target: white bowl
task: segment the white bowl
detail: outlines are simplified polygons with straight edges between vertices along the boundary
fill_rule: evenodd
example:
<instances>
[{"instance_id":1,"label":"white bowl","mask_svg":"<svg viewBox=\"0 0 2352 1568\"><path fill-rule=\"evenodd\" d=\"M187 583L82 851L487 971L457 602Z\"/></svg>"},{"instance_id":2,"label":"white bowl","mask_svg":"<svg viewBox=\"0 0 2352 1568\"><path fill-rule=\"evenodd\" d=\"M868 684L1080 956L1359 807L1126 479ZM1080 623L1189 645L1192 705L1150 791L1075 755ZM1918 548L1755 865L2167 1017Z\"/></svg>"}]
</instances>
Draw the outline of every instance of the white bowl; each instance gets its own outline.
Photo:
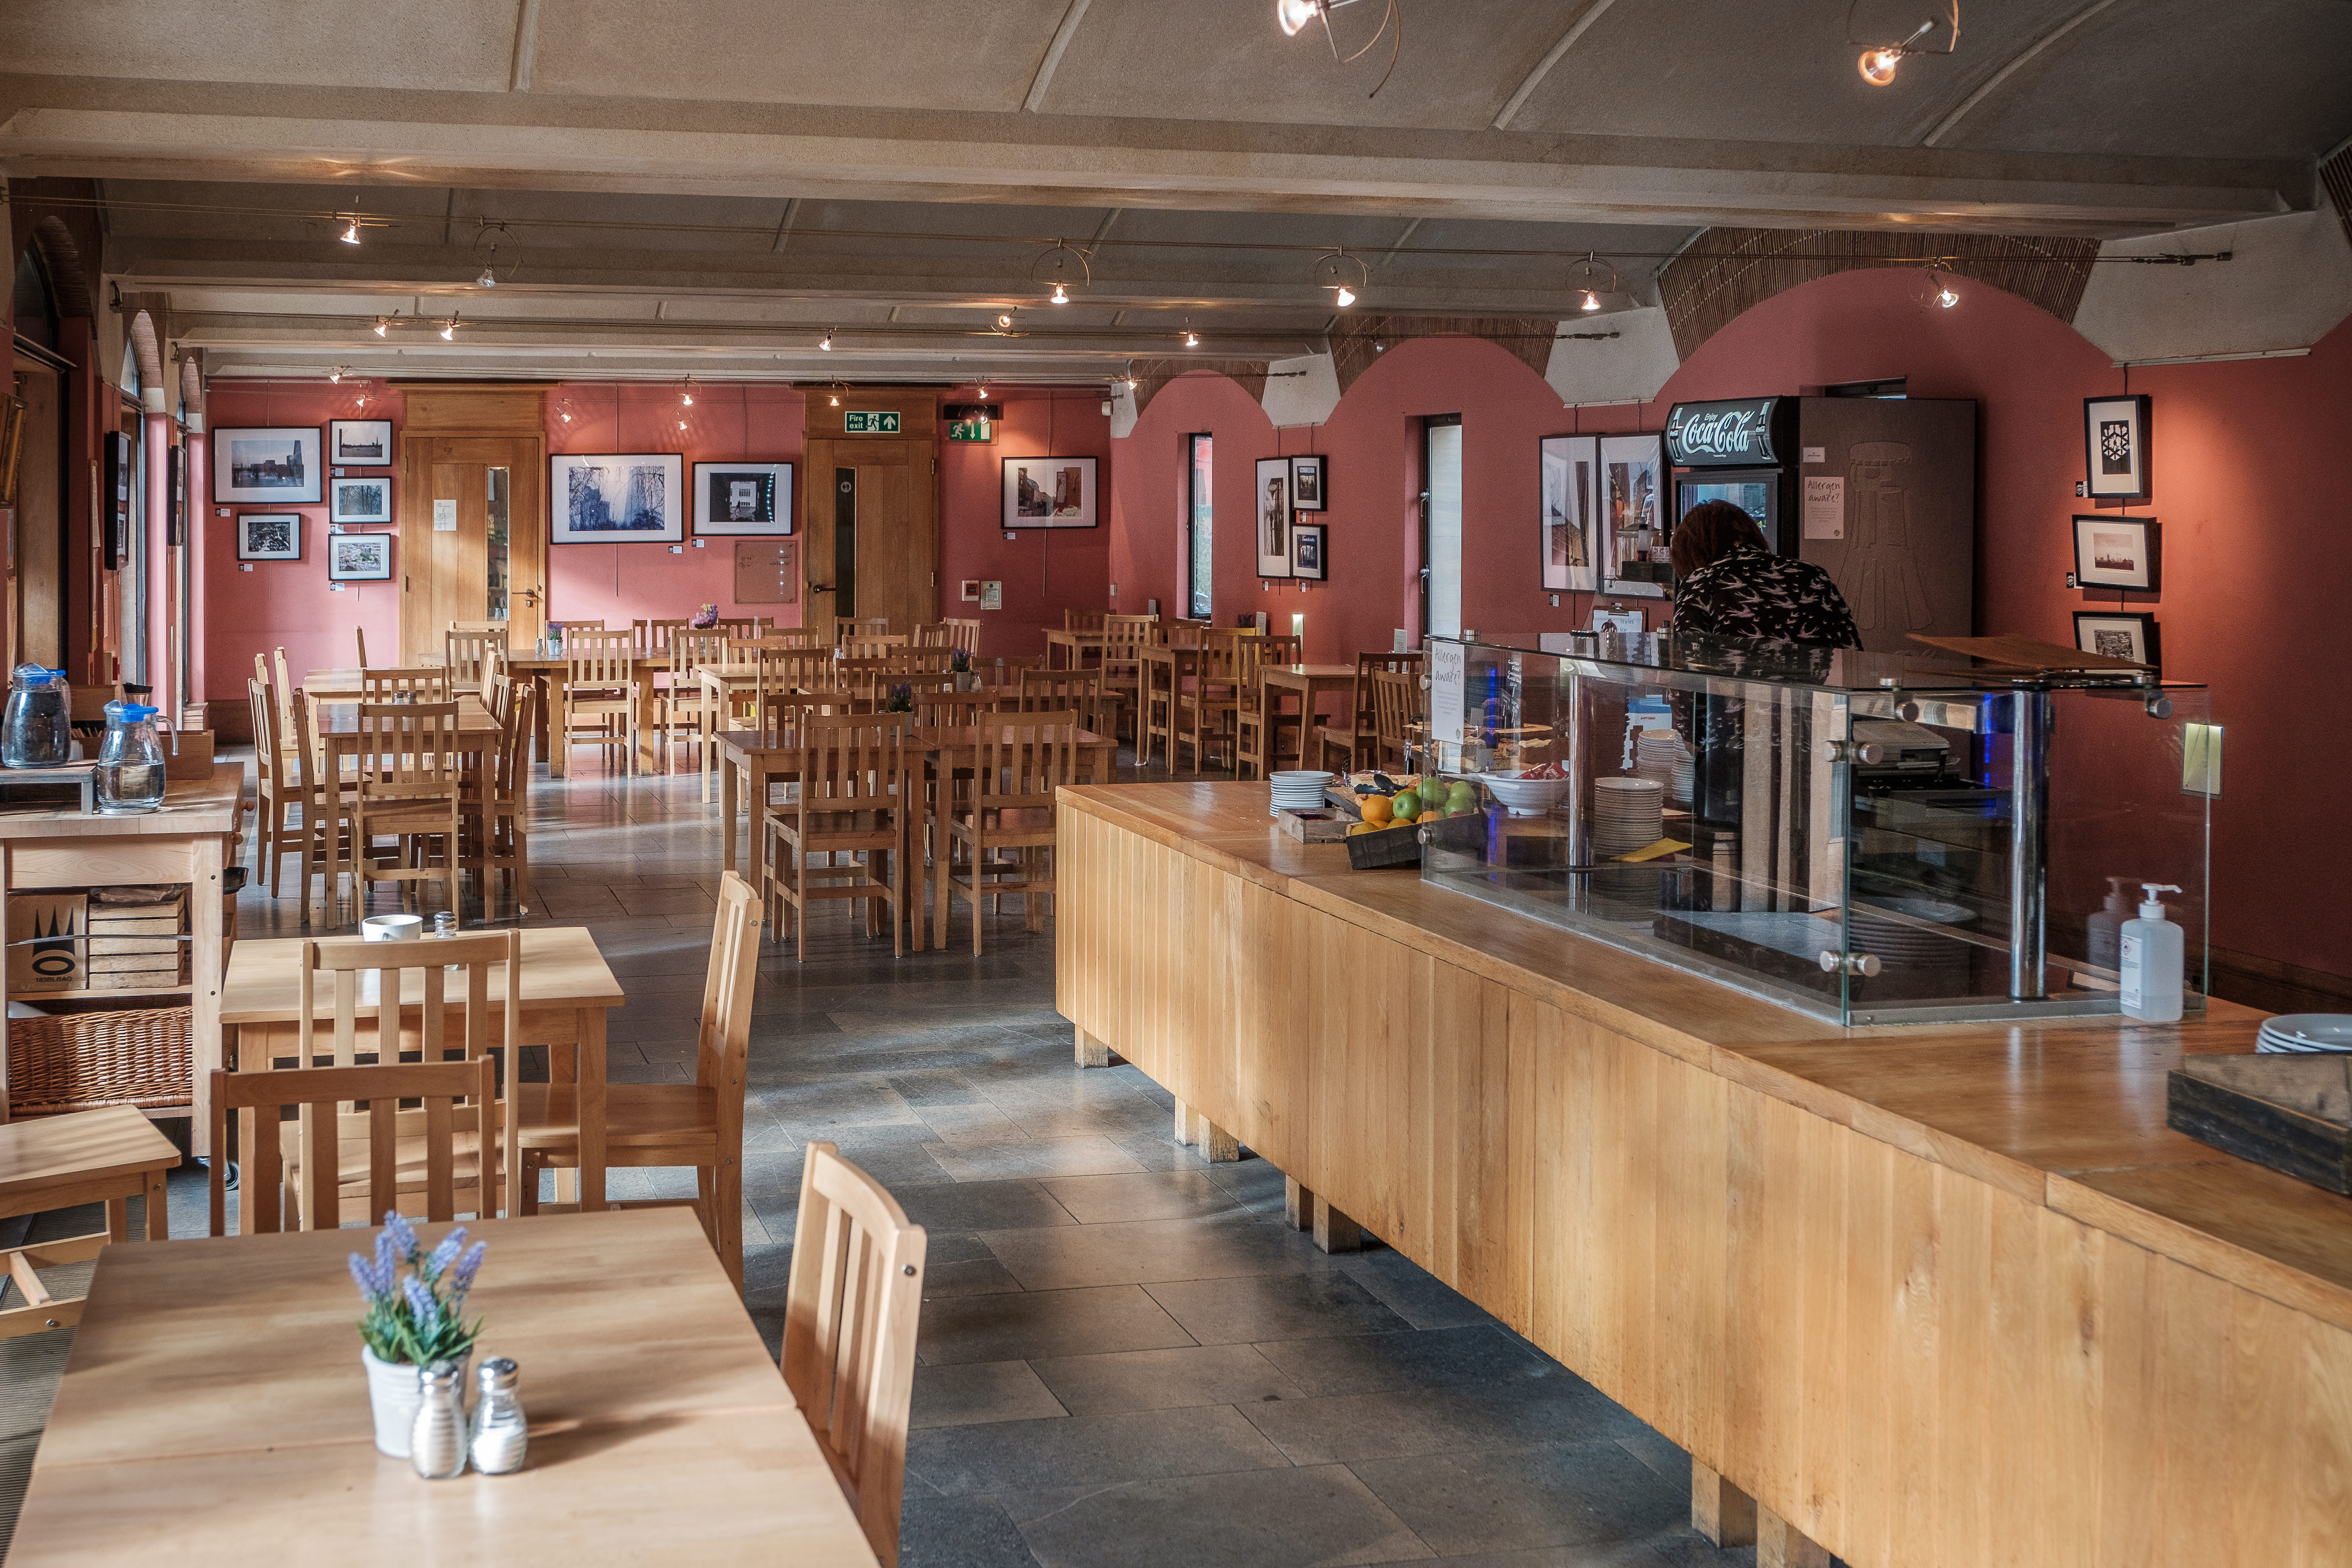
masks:
<instances>
[{"instance_id":1,"label":"white bowl","mask_svg":"<svg viewBox=\"0 0 2352 1568\"><path fill-rule=\"evenodd\" d=\"M408 941L420 939L424 921L421 916L410 914L389 914L365 917L360 923L363 940L373 942Z\"/></svg>"},{"instance_id":2,"label":"white bowl","mask_svg":"<svg viewBox=\"0 0 2352 1568\"><path fill-rule=\"evenodd\" d=\"M1555 807L1568 794L1572 781L1566 779L1530 779L1513 773L1482 774L1480 780L1513 816L1533 816L1542 815Z\"/></svg>"}]
</instances>

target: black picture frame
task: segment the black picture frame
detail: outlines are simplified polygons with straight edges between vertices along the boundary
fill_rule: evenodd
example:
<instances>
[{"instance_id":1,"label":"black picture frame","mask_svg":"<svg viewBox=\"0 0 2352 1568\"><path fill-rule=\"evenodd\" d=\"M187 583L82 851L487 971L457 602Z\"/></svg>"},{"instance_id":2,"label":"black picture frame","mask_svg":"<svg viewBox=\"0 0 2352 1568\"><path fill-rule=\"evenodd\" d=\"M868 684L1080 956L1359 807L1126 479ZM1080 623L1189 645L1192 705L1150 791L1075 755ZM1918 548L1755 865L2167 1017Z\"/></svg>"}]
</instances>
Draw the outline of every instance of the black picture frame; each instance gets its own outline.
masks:
<instances>
[{"instance_id":1,"label":"black picture frame","mask_svg":"<svg viewBox=\"0 0 2352 1568\"><path fill-rule=\"evenodd\" d=\"M368 533L336 533L328 538L329 580L350 582L388 581L393 577L394 534L385 532Z\"/></svg>"},{"instance_id":2,"label":"black picture frame","mask_svg":"<svg viewBox=\"0 0 2352 1568\"><path fill-rule=\"evenodd\" d=\"M308 515L300 511L255 512L238 513L233 521L236 531L236 559L242 563L263 563L300 562L304 557L304 536ZM290 542L290 547L257 548L255 541L276 535Z\"/></svg>"},{"instance_id":3,"label":"black picture frame","mask_svg":"<svg viewBox=\"0 0 2352 1568\"><path fill-rule=\"evenodd\" d=\"M1037 529L1090 529L1099 526L1098 459L1091 456L1040 455L1001 458L1002 529L1007 531Z\"/></svg>"},{"instance_id":4,"label":"black picture frame","mask_svg":"<svg viewBox=\"0 0 2352 1568\"><path fill-rule=\"evenodd\" d=\"M209 433L208 452L213 478L213 502L223 505L244 504L268 507L320 504L323 500L322 427L311 426L224 427Z\"/></svg>"},{"instance_id":5,"label":"black picture frame","mask_svg":"<svg viewBox=\"0 0 2352 1568\"><path fill-rule=\"evenodd\" d=\"M330 479L328 482L328 521L344 527L390 523L394 521L393 476L386 474Z\"/></svg>"},{"instance_id":6,"label":"black picture frame","mask_svg":"<svg viewBox=\"0 0 2352 1568\"><path fill-rule=\"evenodd\" d=\"M2160 531L2156 519L2109 512L2073 516L2076 586L2085 589L2111 589L2151 593L2160 592L2161 568Z\"/></svg>"},{"instance_id":7,"label":"black picture frame","mask_svg":"<svg viewBox=\"0 0 2352 1568\"><path fill-rule=\"evenodd\" d=\"M1542 437L1538 442L1539 464L1538 539L1541 592L1594 592L1599 580L1594 553L1594 490L1600 469L1600 437L1572 433Z\"/></svg>"},{"instance_id":8,"label":"black picture frame","mask_svg":"<svg viewBox=\"0 0 2352 1568\"><path fill-rule=\"evenodd\" d=\"M1289 460L1291 467L1290 503L1294 517L1299 513L1326 513L1328 510L1328 458L1325 454L1294 455Z\"/></svg>"},{"instance_id":9,"label":"black picture frame","mask_svg":"<svg viewBox=\"0 0 2352 1568\"><path fill-rule=\"evenodd\" d=\"M185 447L175 444L166 448L166 547L183 547L186 542L187 495L186 490L187 468Z\"/></svg>"},{"instance_id":10,"label":"black picture frame","mask_svg":"<svg viewBox=\"0 0 2352 1568\"><path fill-rule=\"evenodd\" d=\"M386 419L334 419L328 422L327 463L329 467L389 468L394 466L393 421Z\"/></svg>"},{"instance_id":11,"label":"black picture frame","mask_svg":"<svg viewBox=\"0 0 2352 1568\"><path fill-rule=\"evenodd\" d=\"M1327 524L1299 522L1294 518L1289 530L1292 576L1302 581L1328 581L1329 568Z\"/></svg>"},{"instance_id":12,"label":"black picture frame","mask_svg":"<svg viewBox=\"0 0 2352 1568\"><path fill-rule=\"evenodd\" d=\"M2081 651L2129 658L2161 671L2160 633L2154 613L2095 610L2073 612L2076 648ZM2133 639L2129 651L2116 652L2113 647L2100 647L2102 634L2118 634Z\"/></svg>"},{"instance_id":13,"label":"black picture frame","mask_svg":"<svg viewBox=\"0 0 2352 1568\"><path fill-rule=\"evenodd\" d=\"M787 461L745 460L730 462L696 462L692 467L692 529L697 537L782 537L793 532L793 463Z\"/></svg>"},{"instance_id":14,"label":"black picture frame","mask_svg":"<svg viewBox=\"0 0 2352 1568\"><path fill-rule=\"evenodd\" d=\"M1292 575L1289 535L1296 515L1288 504L1292 477L1289 457L1261 458L1255 461L1251 511L1256 575L1262 579L1286 579Z\"/></svg>"},{"instance_id":15,"label":"black picture frame","mask_svg":"<svg viewBox=\"0 0 2352 1568\"><path fill-rule=\"evenodd\" d=\"M2085 496L2095 500L2133 500L2147 499L2151 493L2152 439L2152 398L2145 394L2084 399Z\"/></svg>"}]
</instances>

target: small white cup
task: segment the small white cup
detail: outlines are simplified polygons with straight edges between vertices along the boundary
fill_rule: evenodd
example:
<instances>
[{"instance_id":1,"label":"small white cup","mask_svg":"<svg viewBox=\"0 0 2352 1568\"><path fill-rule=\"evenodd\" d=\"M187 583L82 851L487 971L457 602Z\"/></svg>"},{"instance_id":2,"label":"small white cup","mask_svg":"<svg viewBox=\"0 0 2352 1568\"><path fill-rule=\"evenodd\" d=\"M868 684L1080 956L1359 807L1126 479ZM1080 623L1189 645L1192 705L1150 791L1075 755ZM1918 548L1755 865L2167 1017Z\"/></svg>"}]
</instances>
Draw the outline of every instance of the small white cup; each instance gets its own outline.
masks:
<instances>
[{"instance_id":1,"label":"small white cup","mask_svg":"<svg viewBox=\"0 0 2352 1568\"><path fill-rule=\"evenodd\" d=\"M424 921L421 916L402 913L364 917L360 923L363 940L373 942L414 941L420 938Z\"/></svg>"}]
</instances>

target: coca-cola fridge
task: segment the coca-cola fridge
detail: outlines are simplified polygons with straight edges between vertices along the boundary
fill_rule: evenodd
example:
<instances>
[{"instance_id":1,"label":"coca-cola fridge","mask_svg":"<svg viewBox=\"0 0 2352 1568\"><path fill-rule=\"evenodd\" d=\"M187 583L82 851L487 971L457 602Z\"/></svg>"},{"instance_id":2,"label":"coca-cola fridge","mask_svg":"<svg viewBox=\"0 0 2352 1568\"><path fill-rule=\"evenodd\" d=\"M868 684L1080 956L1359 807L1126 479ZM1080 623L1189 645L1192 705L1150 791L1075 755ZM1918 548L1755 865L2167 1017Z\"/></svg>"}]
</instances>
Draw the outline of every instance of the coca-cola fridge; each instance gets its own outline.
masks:
<instances>
[{"instance_id":1,"label":"coca-cola fridge","mask_svg":"<svg viewBox=\"0 0 2352 1568\"><path fill-rule=\"evenodd\" d=\"M1705 500L1728 500L1754 517L1775 552L1804 559L1829 572L1849 603L1866 649L1891 652L1914 647L1909 635L1972 636L1976 528L1976 405L1966 399L1776 396L1675 405L1669 414L1664 444L1673 476L1675 521Z\"/></svg>"}]
</instances>

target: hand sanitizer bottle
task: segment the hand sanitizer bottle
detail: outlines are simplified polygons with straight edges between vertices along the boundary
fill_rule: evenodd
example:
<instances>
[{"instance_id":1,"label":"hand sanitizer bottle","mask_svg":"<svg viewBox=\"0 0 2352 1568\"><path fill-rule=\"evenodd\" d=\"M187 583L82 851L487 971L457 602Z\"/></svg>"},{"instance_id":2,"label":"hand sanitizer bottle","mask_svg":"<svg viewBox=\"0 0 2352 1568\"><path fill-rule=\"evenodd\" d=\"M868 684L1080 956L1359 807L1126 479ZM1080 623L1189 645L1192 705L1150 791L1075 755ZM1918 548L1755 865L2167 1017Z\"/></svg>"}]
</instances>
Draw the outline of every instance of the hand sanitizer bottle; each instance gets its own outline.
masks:
<instances>
[{"instance_id":1,"label":"hand sanitizer bottle","mask_svg":"<svg viewBox=\"0 0 2352 1568\"><path fill-rule=\"evenodd\" d=\"M2181 928L2167 920L2159 893L2182 890L2175 885L2142 884L2146 898L2138 906L2139 918L2125 922L2121 928L2119 973L2121 1010L2127 1017L2148 1022L2174 1022L2183 1016L2184 944Z\"/></svg>"}]
</instances>

